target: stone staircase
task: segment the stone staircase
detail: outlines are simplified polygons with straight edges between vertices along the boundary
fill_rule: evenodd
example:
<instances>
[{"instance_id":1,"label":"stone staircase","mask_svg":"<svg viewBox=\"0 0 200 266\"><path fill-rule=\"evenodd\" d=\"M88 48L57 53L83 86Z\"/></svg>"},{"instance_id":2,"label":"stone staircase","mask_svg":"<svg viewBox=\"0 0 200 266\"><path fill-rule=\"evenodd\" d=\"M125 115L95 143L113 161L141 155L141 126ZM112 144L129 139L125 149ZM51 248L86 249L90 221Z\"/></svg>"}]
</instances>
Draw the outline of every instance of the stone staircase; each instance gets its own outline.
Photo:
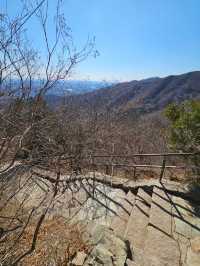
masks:
<instances>
[{"instance_id":1,"label":"stone staircase","mask_svg":"<svg viewBox=\"0 0 200 266\"><path fill-rule=\"evenodd\" d=\"M191 197L186 188L179 183L165 180L161 183L157 180L144 180L141 182L136 182L116 179L106 182L99 175L99 179L95 185L95 198L90 198L87 202L84 209L81 209L79 218L87 225L86 239L92 244L92 250L83 264L73 264L71 265L98 266L102 265L109 266L200 266L200 206L198 196ZM90 194L93 192L92 184L87 183ZM196 200L196 206L193 205ZM198 214L195 210L199 210Z\"/></svg>"},{"instance_id":2,"label":"stone staircase","mask_svg":"<svg viewBox=\"0 0 200 266\"><path fill-rule=\"evenodd\" d=\"M131 255L127 260L125 265L136 266L182 266L180 265L195 266L200 265L200 255L198 252L199 259L196 264L188 263L187 254L187 248L191 246L189 237L182 232L180 234L175 230L176 226L176 219L185 226L192 228L195 223L195 236L200 235L200 226L197 225L200 219L196 216L194 222L188 223L182 216L180 212L180 204L178 205L179 212L176 207L176 202L171 194L167 192L166 186L159 183L157 183L149 189L147 186L138 188L137 192L128 191L128 193L120 192L120 195L117 200L120 204L117 210L117 215L113 217L111 227L117 235L128 241L131 251ZM182 254L183 250L185 252L184 261ZM185 213L185 207L182 208ZM183 198L182 201L186 202Z\"/></svg>"}]
</instances>

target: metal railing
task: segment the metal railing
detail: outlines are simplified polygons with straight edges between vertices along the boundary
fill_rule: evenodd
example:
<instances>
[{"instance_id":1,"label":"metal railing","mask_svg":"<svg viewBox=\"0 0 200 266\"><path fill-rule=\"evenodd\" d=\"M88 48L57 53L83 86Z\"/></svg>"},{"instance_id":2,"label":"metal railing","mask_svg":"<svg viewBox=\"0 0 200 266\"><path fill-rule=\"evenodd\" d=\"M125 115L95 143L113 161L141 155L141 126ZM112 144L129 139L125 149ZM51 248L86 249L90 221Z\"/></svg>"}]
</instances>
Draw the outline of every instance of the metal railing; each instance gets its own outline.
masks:
<instances>
[{"instance_id":1,"label":"metal railing","mask_svg":"<svg viewBox=\"0 0 200 266\"><path fill-rule=\"evenodd\" d=\"M153 153L147 154L149 153L141 154L132 154L128 155L118 154L105 154L101 155L95 154L81 157L80 155L78 159L79 160L85 160L85 163L86 161L88 165L92 166L94 169L100 166L105 166L106 168L106 174L108 174L108 168L111 168L110 174L113 176L114 174L114 169L118 167L132 168L133 170L133 178L137 177L136 176L136 172L138 168L160 169L159 180L161 181L164 175L166 169L184 169L188 168L188 166L188 165L167 165L167 158L176 157L187 159L191 157L198 156L200 156L200 152L196 153L195 153L174 152L176 153ZM137 158L137 157L141 158L145 158L160 157L161 159L161 164L136 164L132 163L130 164L122 163L118 163L114 162L114 160L119 159L130 159ZM196 165L189 165L190 169L196 169L200 170L200 168ZM76 156L70 156L65 158L65 159L76 160Z\"/></svg>"}]
</instances>

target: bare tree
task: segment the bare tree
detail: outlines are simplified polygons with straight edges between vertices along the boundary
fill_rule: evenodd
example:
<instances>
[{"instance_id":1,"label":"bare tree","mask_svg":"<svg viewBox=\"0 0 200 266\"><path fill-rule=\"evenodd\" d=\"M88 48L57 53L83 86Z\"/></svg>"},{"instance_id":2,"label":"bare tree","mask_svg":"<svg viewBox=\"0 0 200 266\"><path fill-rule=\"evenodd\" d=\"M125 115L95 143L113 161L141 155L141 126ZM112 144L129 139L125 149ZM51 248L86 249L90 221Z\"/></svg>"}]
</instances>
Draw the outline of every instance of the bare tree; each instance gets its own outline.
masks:
<instances>
[{"instance_id":1,"label":"bare tree","mask_svg":"<svg viewBox=\"0 0 200 266\"><path fill-rule=\"evenodd\" d=\"M0 208L0 241L1 245L0 254L0 260L3 265L18 265L23 259L34 251L41 226L49 212L55 205L56 200L62 196L65 191L70 189L69 202L73 196L74 191L70 186L71 181L64 182L61 178L62 160L69 152L65 137L67 130L62 123L61 116L49 108L45 101L45 94L61 80L69 78L75 66L87 58L94 50L94 39L88 39L85 45L81 50L77 50L73 42L71 30L67 24L61 8L62 0L55 1L55 16L49 14L49 0L37 1L23 1L21 13L12 19L6 14L1 14L0 35L0 167L0 195L1 199ZM33 17L39 21L46 51L46 56L44 59L27 38L26 29L28 23ZM29 247L20 248L26 231L30 226L34 228ZM54 38L50 38L48 25L51 18L55 27ZM36 169L52 169L53 177L37 171ZM62 134L57 130L62 128ZM38 200L36 194L40 195Z\"/></svg>"}]
</instances>

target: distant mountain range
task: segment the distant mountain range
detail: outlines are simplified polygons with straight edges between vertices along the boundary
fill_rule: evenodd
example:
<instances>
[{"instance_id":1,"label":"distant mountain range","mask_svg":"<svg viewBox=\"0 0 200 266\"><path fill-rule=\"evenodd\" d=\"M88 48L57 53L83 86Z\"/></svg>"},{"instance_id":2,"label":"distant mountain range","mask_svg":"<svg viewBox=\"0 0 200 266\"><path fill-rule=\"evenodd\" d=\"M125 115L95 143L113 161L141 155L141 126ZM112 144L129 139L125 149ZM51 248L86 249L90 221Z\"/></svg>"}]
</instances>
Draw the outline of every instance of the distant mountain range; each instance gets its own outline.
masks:
<instances>
[{"instance_id":1,"label":"distant mountain range","mask_svg":"<svg viewBox=\"0 0 200 266\"><path fill-rule=\"evenodd\" d=\"M107 88L104 88L80 95L70 96L71 101L79 108L87 108L90 106L95 106L95 109L101 111L109 110L121 115L130 116L133 114L148 113L161 110L170 103L175 102L181 102L190 99L200 99L200 71L196 71L180 75L173 75L162 78L155 77L138 81L133 81L116 84Z\"/></svg>"},{"instance_id":2,"label":"distant mountain range","mask_svg":"<svg viewBox=\"0 0 200 266\"><path fill-rule=\"evenodd\" d=\"M92 107L99 112L104 112L108 110L123 117L131 117L142 113L149 113L161 110L171 102L181 102L190 99L200 99L200 71L196 71L180 75L172 75L162 78L156 77L145 79L139 81L135 80L128 82L124 82L116 84L110 82L88 81L71 80L58 82L48 93L46 96L47 101L52 105L56 105L63 100L64 97L71 102L77 109L86 110ZM34 80L33 83L33 88L37 89L41 81ZM13 80L14 86L16 86L20 83L16 80Z\"/></svg>"},{"instance_id":3,"label":"distant mountain range","mask_svg":"<svg viewBox=\"0 0 200 266\"><path fill-rule=\"evenodd\" d=\"M55 84L48 92L48 94L58 96L62 96L76 94L81 94L93 91L97 89L106 87L110 86L114 84L114 82L101 81L83 80L63 80L55 83ZM37 90L41 88L45 81L41 80L32 80L32 92L34 95L37 91ZM16 88L20 86L20 80L16 79L11 79L13 80L9 81L5 84L4 83L4 88L5 90L11 86L13 87L11 88ZM29 81L24 81L24 86L30 87L29 86Z\"/></svg>"},{"instance_id":4,"label":"distant mountain range","mask_svg":"<svg viewBox=\"0 0 200 266\"><path fill-rule=\"evenodd\" d=\"M83 80L68 80L66 81L59 81L49 92L49 94L54 95L58 95L56 96L62 95L81 94L88 93L86 92L91 92L98 89L103 88L110 86L114 84L114 82L101 81Z\"/></svg>"}]
</instances>

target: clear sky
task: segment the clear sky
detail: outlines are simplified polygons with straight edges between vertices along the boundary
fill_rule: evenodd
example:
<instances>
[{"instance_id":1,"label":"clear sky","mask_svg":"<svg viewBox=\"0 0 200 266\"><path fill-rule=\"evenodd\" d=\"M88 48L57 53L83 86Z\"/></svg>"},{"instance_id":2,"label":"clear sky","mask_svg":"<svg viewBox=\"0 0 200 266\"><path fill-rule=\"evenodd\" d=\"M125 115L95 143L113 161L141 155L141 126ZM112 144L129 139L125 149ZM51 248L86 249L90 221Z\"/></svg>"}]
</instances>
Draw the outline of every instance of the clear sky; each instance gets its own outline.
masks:
<instances>
[{"instance_id":1,"label":"clear sky","mask_svg":"<svg viewBox=\"0 0 200 266\"><path fill-rule=\"evenodd\" d=\"M96 47L101 55L96 58L89 58L78 67L75 78L89 78L95 80L107 79L108 80L127 80L140 79L155 76L165 76L171 74L177 74L196 70L200 70L200 0L63 0L63 9L70 27L72 28L75 41L80 46L84 43L88 36L96 36ZM37 36L37 25L32 24L32 32L34 36L34 40L39 45L40 40ZM8 9L16 9L18 4L18 0L8 0ZM3 6L3 0L0 0Z\"/></svg>"}]
</instances>

